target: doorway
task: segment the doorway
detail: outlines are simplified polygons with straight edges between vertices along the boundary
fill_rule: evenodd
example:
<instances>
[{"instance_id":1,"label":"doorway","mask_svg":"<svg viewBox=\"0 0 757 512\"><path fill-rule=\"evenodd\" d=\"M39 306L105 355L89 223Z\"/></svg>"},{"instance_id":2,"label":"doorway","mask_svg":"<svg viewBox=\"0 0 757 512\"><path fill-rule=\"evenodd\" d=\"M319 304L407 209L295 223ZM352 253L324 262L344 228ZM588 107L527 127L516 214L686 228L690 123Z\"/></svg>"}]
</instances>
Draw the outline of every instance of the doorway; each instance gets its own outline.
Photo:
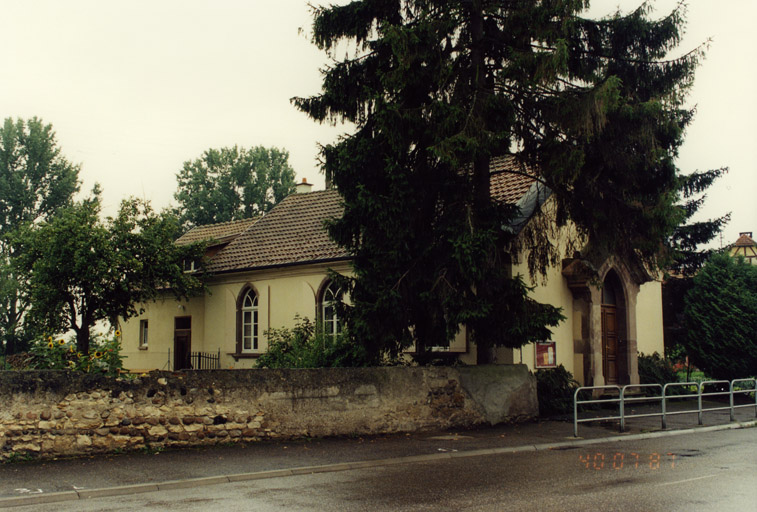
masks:
<instances>
[{"instance_id":1,"label":"doorway","mask_svg":"<svg viewBox=\"0 0 757 512\"><path fill-rule=\"evenodd\" d=\"M605 384L609 385L628 384L627 353L625 327L625 299L621 282L616 273L612 270L607 274L602 287L601 322L602 334L601 338L602 348L602 366Z\"/></svg>"},{"instance_id":2,"label":"doorway","mask_svg":"<svg viewBox=\"0 0 757 512\"><path fill-rule=\"evenodd\" d=\"M191 351L191 316L175 317L174 344L174 370L191 369L190 357Z\"/></svg>"}]
</instances>

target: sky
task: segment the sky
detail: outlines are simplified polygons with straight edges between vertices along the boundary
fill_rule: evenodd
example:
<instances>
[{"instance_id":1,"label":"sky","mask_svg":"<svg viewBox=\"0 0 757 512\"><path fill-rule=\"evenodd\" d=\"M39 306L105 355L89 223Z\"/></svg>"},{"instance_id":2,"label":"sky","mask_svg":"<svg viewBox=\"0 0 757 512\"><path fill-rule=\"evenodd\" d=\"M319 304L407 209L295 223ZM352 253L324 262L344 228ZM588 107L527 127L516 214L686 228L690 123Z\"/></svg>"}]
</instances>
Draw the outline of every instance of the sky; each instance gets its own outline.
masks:
<instances>
[{"instance_id":1,"label":"sky","mask_svg":"<svg viewBox=\"0 0 757 512\"><path fill-rule=\"evenodd\" d=\"M207 148L269 146L287 149L299 182L303 177L320 189L325 185L318 166L318 145L330 143L352 127L319 125L291 106L290 97L318 94L321 82L320 69L329 63L326 56L310 43L308 33L312 17L306 0L0 0L0 118L28 118L36 116L53 125L64 157L81 166L82 191L87 193L97 181L103 188L104 212L114 214L121 200L133 196L151 200L156 209L175 204L176 176L185 161L197 159ZM741 231L757 231L757 33L752 24L757 12L756 0L689 0L687 34L675 56L712 39L688 101L698 109L677 162L683 173L729 166L729 173L710 188L707 201L698 219L711 218L731 212L731 221L723 232L723 245L735 241ZM599 16L635 8L641 0L593 0L590 13ZM679 0L656 0L653 16L663 17Z\"/></svg>"}]
</instances>

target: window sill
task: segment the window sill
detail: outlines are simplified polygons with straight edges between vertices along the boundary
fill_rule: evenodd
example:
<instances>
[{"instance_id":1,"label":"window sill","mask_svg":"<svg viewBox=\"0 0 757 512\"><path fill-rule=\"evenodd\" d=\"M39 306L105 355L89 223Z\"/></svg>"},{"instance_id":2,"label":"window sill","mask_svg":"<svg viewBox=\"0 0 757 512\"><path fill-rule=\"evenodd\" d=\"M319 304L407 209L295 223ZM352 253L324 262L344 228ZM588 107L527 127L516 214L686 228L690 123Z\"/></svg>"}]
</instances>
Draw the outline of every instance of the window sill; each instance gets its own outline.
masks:
<instances>
[{"instance_id":1,"label":"window sill","mask_svg":"<svg viewBox=\"0 0 757 512\"><path fill-rule=\"evenodd\" d=\"M147 346L140 346L139 345L138 350L142 350L144 351L148 350L149 347Z\"/></svg>"},{"instance_id":2,"label":"window sill","mask_svg":"<svg viewBox=\"0 0 757 512\"><path fill-rule=\"evenodd\" d=\"M227 353L227 355L231 356L236 361L240 360L241 359L256 359L262 355L264 353L260 352L262 353Z\"/></svg>"}]
</instances>

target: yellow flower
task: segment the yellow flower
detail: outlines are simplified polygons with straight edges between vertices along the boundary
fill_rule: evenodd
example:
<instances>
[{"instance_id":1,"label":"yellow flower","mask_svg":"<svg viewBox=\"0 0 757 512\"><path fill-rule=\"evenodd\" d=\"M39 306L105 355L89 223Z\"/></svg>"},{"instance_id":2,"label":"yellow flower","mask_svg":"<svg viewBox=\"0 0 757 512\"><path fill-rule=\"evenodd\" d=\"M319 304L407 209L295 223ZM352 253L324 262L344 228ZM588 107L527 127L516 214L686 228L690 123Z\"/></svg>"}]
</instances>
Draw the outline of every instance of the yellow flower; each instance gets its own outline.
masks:
<instances>
[{"instance_id":1,"label":"yellow flower","mask_svg":"<svg viewBox=\"0 0 757 512\"><path fill-rule=\"evenodd\" d=\"M53 339L52 336L48 336L47 340L48 340L49 343L52 343Z\"/></svg>"},{"instance_id":2,"label":"yellow flower","mask_svg":"<svg viewBox=\"0 0 757 512\"><path fill-rule=\"evenodd\" d=\"M50 340L47 345L47 346L49 346L47 347L52 349L54 346L54 344L52 340Z\"/></svg>"},{"instance_id":3,"label":"yellow flower","mask_svg":"<svg viewBox=\"0 0 757 512\"><path fill-rule=\"evenodd\" d=\"M120 330L116 330L115 332L115 336L118 337L122 336L121 335L121 334Z\"/></svg>"},{"instance_id":4,"label":"yellow flower","mask_svg":"<svg viewBox=\"0 0 757 512\"><path fill-rule=\"evenodd\" d=\"M65 344L65 340L64 339L60 339L59 341L58 339L58 343L59 345L63 345Z\"/></svg>"},{"instance_id":5,"label":"yellow flower","mask_svg":"<svg viewBox=\"0 0 757 512\"><path fill-rule=\"evenodd\" d=\"M80 352L77 353L77 358L82 358L83 356L84 355Z\"/></svg>"},{"instance_id":6,"label":"yellow flower","mask_svg":"<svg viewBox=\"0 0 757 512\"><path fill-rule=\"evenodd\" d=\"M98 359L102 357L103 355L104 354L100 351L96 351L94 354L94 358Z\"/></svg>"},{"instance_id":7,"label":"yellow flower","mask_svg":"<svg viewBox=\"0 0 757 512\"><path fill-rule=\"evenodd\" d=\"M75 352L74 349L74 345L72 344L69 348L69 352L73 353Z\"/></svg>"}]
</instances>

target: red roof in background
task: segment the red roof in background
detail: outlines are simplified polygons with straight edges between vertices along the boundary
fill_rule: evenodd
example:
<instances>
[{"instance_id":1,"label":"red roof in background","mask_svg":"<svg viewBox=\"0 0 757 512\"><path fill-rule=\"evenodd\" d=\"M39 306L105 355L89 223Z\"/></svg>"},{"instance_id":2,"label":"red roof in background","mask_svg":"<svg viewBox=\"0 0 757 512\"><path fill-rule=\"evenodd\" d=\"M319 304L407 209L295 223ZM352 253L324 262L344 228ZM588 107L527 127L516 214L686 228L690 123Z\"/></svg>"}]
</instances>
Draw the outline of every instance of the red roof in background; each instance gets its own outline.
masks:
<instances>
[{"instance_id":1,"label":"red roof in background","mask_svg":"<svg viewBox=\"0 0 757 512\"><path fill-rule=\"evenodd\" d=\"M755 241L751 237L751 232L745 232L740 234L739 238L737 240L732 246L739 247L752 247L756 245Z\"/></svg>"}]
</instances>

